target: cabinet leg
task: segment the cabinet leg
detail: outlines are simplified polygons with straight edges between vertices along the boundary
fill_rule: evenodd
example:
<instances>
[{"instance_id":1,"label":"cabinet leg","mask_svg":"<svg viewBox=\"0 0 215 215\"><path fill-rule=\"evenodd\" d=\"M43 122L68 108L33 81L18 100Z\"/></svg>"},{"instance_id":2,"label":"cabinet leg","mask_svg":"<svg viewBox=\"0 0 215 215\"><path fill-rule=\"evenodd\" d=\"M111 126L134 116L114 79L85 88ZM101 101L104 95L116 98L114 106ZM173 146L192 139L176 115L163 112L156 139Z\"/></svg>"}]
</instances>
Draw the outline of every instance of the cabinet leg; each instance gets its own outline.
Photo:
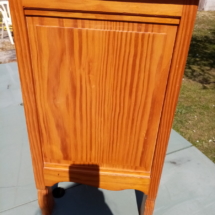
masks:
<instances>
[{"instance_id":1,"label":"cabinet leg","mask_svg":"<svg viewBox=\"0 0 215 215\"><path fill-rule=\"evenodd\" d=\"M52 213L52 212L54 205L54 200L52 195L51 188L49 187L47 187L43 190L38 190L38 203L42 212L43 215L51 215Z\"/></svg>"},{"instance_id":2,"label":"cabinet leg","mask_svg":"<svg viewBox=\"0 0 215 215\"><path fill-rule=\"evenodd\" d=\"M147 198L145 199L143 199L143 200L140 211L140 215L153 215L155 201Z\"/></svg>"}]
</instances>

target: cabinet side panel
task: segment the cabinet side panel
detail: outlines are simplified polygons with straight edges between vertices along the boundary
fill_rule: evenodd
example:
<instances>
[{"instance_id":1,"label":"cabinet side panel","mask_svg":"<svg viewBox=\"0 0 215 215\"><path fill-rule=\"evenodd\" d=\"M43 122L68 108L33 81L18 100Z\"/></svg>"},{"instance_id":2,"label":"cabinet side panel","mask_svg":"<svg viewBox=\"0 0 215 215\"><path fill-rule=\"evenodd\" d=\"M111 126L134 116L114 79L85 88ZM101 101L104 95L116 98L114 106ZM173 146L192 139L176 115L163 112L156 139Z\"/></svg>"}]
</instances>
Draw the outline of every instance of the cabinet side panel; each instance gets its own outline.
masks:
<instances>
[{"instance_id":1,"label":"cabinet side panel","mask_svg":"<svg viewBox=\"0 0 215 215\"><path fill-rule=\"evenodd\" d=\"M162 113L161 122L159 128L158 136L154 158L153 162L151 179L150 188L148 196L149 201L154 201L156 197L160 181L163 166L166 153L167 146L170 134L173 120L181 85L188 53L194 25L196 15L198 6L198 0L189 0L185 2L188 4L184 6L182 17L177 35L173 58L169 76L165 100ZM151 208L150 212L146 212L146 215L151 215Z\"/></svg>"}]
</instances>

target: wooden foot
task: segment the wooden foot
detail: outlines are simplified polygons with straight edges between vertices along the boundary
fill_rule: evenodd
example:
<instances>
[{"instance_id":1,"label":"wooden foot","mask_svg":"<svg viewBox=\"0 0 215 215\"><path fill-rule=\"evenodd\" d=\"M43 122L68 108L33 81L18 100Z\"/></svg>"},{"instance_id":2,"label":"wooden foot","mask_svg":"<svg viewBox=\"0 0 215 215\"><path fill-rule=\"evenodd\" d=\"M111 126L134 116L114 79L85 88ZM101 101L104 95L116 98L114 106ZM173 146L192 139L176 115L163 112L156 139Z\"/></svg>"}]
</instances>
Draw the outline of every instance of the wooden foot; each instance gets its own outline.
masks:
<instances>
[{"instance_id":1,"label":"wooden foot","mask_svg":"<svg viewBox=\"0 0 215 215\"><path fill-rule=\"evenodd\" d=\"M43 215L51 215L52 213L52 212L54 205L54 200L52 195L51 188L48 187L43 190L38 190L38 202Z\"/></svg>"},{"instance_id":2,"label":"wooden foot","mask_svg":"<svg viewBox=\"0 0 215 215\"><path fill-rule=\"evenodd\" d=\"M143 199L143 200L140 211L140 215L153 215L155 201L153 200L151 200L147 198Z\"/></svg>"}]
</instances>

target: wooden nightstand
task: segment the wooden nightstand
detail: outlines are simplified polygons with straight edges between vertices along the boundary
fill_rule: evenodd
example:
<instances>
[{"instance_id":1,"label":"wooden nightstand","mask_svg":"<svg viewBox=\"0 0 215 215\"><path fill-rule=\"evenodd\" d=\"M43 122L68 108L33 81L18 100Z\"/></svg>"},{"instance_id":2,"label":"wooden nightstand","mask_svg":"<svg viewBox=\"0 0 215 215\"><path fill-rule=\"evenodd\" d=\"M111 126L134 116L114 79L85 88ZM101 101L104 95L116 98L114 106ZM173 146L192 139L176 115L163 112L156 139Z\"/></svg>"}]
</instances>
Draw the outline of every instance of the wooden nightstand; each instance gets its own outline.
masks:
<instances>
[{"instance_id":1,"label":"wooden nightstand","mask_svg":"<svg viewBox=\"0 0 215 215\"><path fill-rule=\"evenodd\" d=\"M140 213L146 215L153 214L154 204L158 188L173 118L187 56L198 4L198 0L154 0L150 1L144 0L131 1L124 0L10 0L19 69L31 150L36 185L38 190L38 201L44 215L50 215L53 205L53 201L49 187L60 181L72 181L112 190L135 189L144 192L148 197Z\"/></svg>"}]
</instances>

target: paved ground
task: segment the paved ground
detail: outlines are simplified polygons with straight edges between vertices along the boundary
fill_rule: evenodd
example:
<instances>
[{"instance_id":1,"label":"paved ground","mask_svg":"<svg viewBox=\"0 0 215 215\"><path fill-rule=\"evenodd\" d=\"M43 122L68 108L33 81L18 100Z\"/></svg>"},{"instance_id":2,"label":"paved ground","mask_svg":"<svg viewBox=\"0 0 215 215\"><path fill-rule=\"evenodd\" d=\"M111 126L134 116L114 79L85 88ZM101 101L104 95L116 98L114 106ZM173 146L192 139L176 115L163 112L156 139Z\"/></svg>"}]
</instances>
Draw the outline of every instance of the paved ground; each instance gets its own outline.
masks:
<instances>
[{"instance_id":1,"label":"paved ground","mask_svg":"<svg viewBox=\"0 0 215 215\"><path fill-rule=\"evenodd\" d=\"M41 215L37 202L37 196L34 181L24 115L21 96L17 65L16 63L0 64L0 171L1 175L0 180L0 215ZM198 150L182 137L174 131L172 131L161 182L154 213L156 215L215 215L215 165ZM56 206L53 215L67 215L71 214L78 215L138 215L136 198L134 190L114 191L110 191L99 189L84 185L71 188L71 183L61 183L58 185L67 188L65 196L60 199L56 199Z\"/></svg>"},{"instance_id":2,"label":"paved ground","mask_svg":"<svg viewBox=\"0 0 215 215\"><path fill-rule=\"evenodd\" d=\"M5 63L12 62L16 61L16 55L15 46L11 44L6 30L4 30L3 35L3 39L2 36L2 29L0 29L0 64Z\"/></svg>"}]
</instances>

